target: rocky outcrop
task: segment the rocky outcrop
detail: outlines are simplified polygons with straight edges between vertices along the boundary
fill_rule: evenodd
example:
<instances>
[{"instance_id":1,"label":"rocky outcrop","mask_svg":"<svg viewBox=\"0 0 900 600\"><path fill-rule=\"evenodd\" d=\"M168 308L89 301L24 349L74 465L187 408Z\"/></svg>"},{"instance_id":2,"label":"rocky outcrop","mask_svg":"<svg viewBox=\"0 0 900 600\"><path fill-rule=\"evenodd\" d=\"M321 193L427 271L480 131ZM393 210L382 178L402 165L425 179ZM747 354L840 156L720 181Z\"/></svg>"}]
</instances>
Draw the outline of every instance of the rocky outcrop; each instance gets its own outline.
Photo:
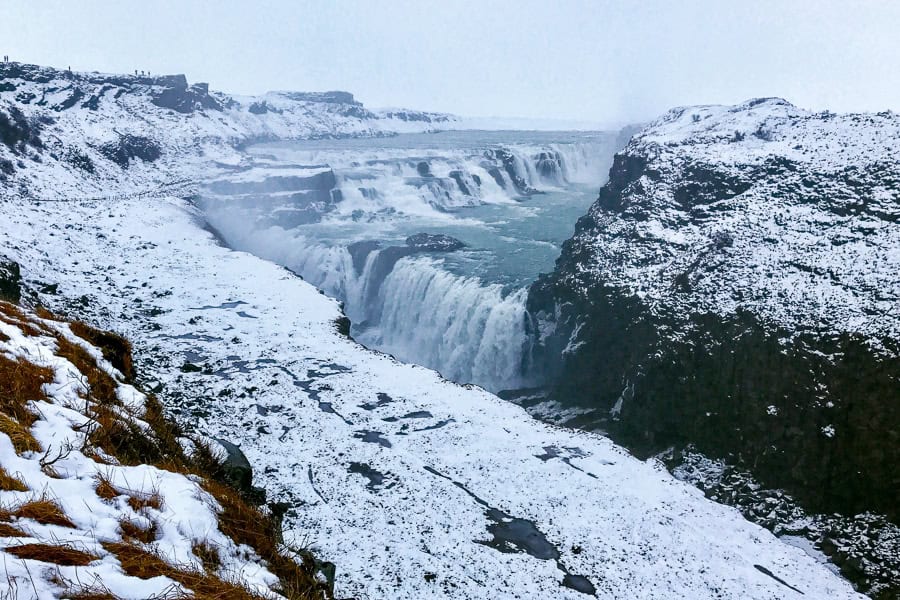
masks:
<instances>
[{"instance_id":1,"label":"rocky outcrop","mask_svg":"<svg viewBox=\"0 0 900 600\"><path fill-rule=\"evenodd\" d=\"M449 235L441 234L418 233L406 238L406 245L420 251L443 252L448 252L457 250L465 247L465 243Z\"/></svg>"},{"instance_id":2,"label":"rocky outcrop","mask_svg":"<svg viewBox=\"0 0 900 600\"><path fill-rule=\"evenodd\" d=\"M13 153L18 154L23 152L26 146L41 148L43 144L40 138L40 122L28 119L16 105L8 105L0 107L0 142L9 148Z\"/></svg>"},{"instance_id":3,"label":"rocky outcrop","mask_svg":"<svg viewBox=\"0 0 900 600\"><path fill-rule=\"evenodd\" d=\"M451 122L453 119L452 115L419 111L403 110L388 110L381 113L384 118L401 120L407 122L443 123Z\"/></svg>"},{"instance_id":4,"label":"rocky outcrop","mask_svg":"<svg viewBox=\"0 0 900 600\"><path fill-rule=\"evenodd\" d=\"M18 263L1 255L0 256L0 300L3 300L14 303L18 303L21 296L21 278L20 267Z\"/></svg>"},{"instance_id":5,"label":"rocky outcrop","mask_svg":"<svg viewBox=\"0 0 900 600\"><path fill-rule=\"evenodd\" d=\"M187 184L200 172L233 173L242 158L242 148L248 144L265 141L356 136L376 136L448 128L456 117L428 113L430 120L405 120L367 109L347 92L275 92L253 97L235 97L209 89L207 83L190 83L184 75L154 76L76 72L20 63L0 63L0 181L0 197L25 196L48 199L121 195L145 188L149 172L171 192L189 192ZM315 211L291 208L291 221L308 222ZM298 203L323 202L327 205L339 198L312 199L313 194L304 194ZM135 159L142 161L141 168L131 168ZM152 139L152 144L131 142Z\"/></svg>"},{"instance_id":6,"label":"rocky outcrop","mask_svg":"<svg viewBox=\"0 0 900 600\"><path fill-rule=\"evenodd\" d=\"M159 143L147 137L132 135L119 135L117 141L102 145L99 149L102 155L123 168L127 168L132 160L137 159L147 162L153 162L161 156L162 151ZM82 159L88 156L84 155Z\"/></svg>"},{"instance_id":7,"label":"rocky outcrop","mask_svg":"<svg viewBox=\"0 0 900 600\"><path fill-rule=\"evenodd\" d=\"M900 520L896 499L900 490L900 404L896 395L900 385L900 253L900 166L895 155L900 133L900 117L891 113L840 116L804 112L779 99L761 99L733 107L699 107L673 110L635 137L616 159L608 183L565 245L554 272L541 278L530 291L528 305L544 333L541 346L556 401L594 408L601 417L600 424L642 456L692 443L705 453L748 468L765 484L786 488L812 510L852 513L874 510Z\"/></svg>"},{"instance_id":8,"label":"rocky outcrop","mask_svg":"<svg viewBox=\"0 0 900 600\"><path fill-rule=\"evenodd\" d=\"M196 83L189 86L187 80L184 75L176 75L165 78L158 78L153 82L162 88L153 92L151 102L158 107L167 108L182 113L191 113L197 110L210 109L208 110L223 111L223 105L209 93L208 83Z\"/></svg>"}]
</instances>

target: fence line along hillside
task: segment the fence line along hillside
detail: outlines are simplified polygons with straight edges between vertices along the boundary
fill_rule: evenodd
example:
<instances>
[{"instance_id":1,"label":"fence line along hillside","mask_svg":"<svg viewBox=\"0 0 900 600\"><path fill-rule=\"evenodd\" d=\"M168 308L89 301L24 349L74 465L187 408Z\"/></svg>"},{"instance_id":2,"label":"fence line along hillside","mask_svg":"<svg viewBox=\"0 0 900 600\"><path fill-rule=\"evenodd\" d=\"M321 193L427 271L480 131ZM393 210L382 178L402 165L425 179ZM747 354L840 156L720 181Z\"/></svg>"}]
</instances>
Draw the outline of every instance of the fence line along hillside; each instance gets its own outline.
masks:
<instances>
[{"instance_id":1,"label":"fence line along hillside","mask_svg":"<svg viewBox=\"0 0 900 600\"><path fill-rule=\"evenodd\" d=\"M151 189L146 189L135 191L129 191L112 194L93 196L70 196L66 195L54 196L35 196L4 193L0 191L0 199L7 200L23 200L40 203L54 202L85 202L106 201L111 202L163 196L189 197L196 195L199 189L199 182L192 180L186 179L166 183Z\"/></svg>"}]
</instances>

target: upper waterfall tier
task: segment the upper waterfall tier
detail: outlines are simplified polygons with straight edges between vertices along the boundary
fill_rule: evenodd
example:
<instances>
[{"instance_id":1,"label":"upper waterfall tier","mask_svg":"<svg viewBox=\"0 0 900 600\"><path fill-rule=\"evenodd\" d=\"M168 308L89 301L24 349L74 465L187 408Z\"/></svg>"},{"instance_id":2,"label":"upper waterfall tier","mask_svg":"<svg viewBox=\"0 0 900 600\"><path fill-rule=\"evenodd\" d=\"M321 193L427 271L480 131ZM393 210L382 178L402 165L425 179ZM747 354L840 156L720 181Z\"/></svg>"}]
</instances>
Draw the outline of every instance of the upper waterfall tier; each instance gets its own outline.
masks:
<instances>
[{"instance_id":1,"label":"upper waterfall tier","mask_svg":"<svg viewBox=\"0 0 900 600\"><path fill-rule=\"evenodd\" d=\"M435 368L451 380L476 383L495 391L535 384L535 371L530 367L533 327L524 305L524 289L542 272L551 270L562 243L601 185L615 151L623 142L618 132L444 132L439 134L267 144L251 147L255 166L209 184L204 204L208 219L229 245L286 265L328 294L343 301L357 340L408 361Z\"/></svg>"}]
</instances>

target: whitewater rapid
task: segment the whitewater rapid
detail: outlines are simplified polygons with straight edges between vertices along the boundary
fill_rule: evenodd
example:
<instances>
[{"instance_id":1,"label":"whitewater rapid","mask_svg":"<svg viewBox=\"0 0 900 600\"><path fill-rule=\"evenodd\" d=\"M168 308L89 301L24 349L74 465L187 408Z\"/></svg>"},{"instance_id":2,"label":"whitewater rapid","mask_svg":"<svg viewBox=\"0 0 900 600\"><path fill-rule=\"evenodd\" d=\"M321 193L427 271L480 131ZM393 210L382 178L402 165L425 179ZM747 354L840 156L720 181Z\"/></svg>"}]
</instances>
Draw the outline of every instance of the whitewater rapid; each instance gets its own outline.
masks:
<instances>
[{"instance_id":1,"label":"whitewater rapid","mask_svg":"<svg viewBox=\"0 0 900 600\"><path fill-rule=\"evenodd\" d=\"M539 272L549 270L578 218L595 197L621 140L616 134L548 134L532 132L449 132L373 140L323 140L254 146L252 167L212 185L203 203L209 222L230 245L286 266L329 295L341 300L353 325L352 334L361 344L392 354L400 360L433 368L452 381L477 384L494 391L539 385L539 374L530 363L535 331L525 305L527 287ZM410 249L405 238L421 232L450 235L466 244L454 252Z\"/></svg>"}]
</instances>

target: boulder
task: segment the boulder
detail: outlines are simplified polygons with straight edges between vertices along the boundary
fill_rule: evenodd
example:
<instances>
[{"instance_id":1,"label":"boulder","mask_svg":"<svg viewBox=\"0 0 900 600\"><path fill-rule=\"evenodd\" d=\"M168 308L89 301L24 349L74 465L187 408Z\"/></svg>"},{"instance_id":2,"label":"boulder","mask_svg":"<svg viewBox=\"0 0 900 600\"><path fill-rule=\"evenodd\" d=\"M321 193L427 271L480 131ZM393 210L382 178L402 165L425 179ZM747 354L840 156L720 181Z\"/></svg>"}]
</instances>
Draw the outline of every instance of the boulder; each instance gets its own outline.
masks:
<instances>
[{"instance_id":1,"label":"boulder","mask_svg":"<svg viewBox=\"0 0 900 600\"><path fill-rule=\"evenodd\" d=\"M224 459L221 464L224 480L240 492L247 498L257 504L265 503L265 490L252 485L253 472L251 464L238 446L224 439L214 438L214 441L224 450Z\"/></svg>"}]
</instances>

